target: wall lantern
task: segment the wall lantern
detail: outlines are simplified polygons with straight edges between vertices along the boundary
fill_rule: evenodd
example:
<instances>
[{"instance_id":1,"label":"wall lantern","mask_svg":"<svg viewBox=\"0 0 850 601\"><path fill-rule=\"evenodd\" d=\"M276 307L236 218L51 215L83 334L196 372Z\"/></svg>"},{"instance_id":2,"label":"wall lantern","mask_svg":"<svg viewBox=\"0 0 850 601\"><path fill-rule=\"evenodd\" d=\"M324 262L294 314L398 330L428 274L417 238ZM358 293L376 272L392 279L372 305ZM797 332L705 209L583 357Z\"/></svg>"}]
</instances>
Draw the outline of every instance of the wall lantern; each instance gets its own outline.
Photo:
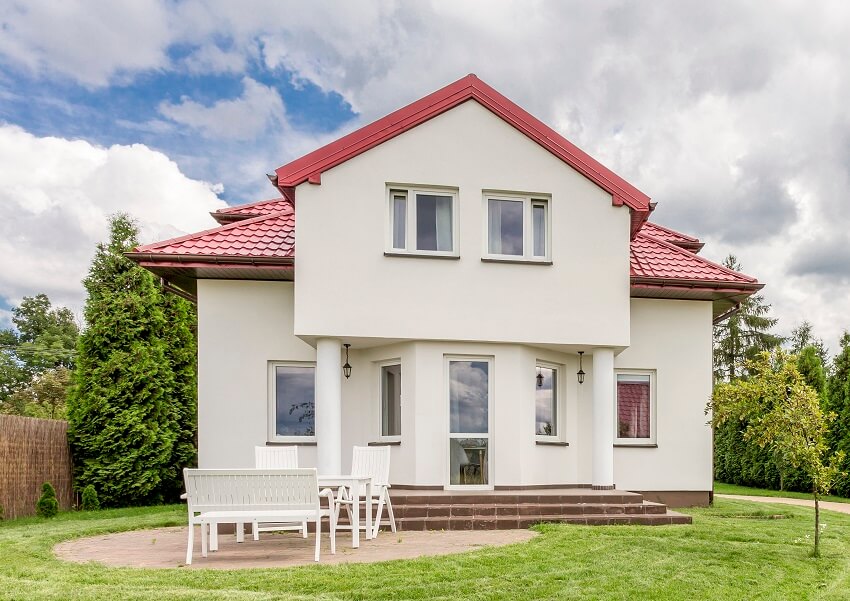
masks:
<instances>
[{"instance_id":1,"label":"wall lantern","mask_svg":"<svg viewBox=\"0 0 850 601\"><path fill-rule=\"evenodd\" d=\"M541 371L541 369L538 365L537 370L536 380L537 386L538 388L542 388L544 383L544 378Z\"/></svg>"},{"instance_id":2,"label":"wall lantern","mask_svg":"<svg viewBox=\"0 0 850 601\"><path fill-rule=\"evenodd\" d=\"M578 351L579 359L579 369L577 373L578 383L583 385L585 374L582 368L582 357L585 351Z\"/></svg>"},{"instance_id":3,"label":"wall lantern","mask_svg":"<svg viewBox=\"0 0 850 601\"><path fill-rule=\"evenodd\" d=\"M349 362L349 350L350 344L347 343L343 345L346 351L346 360L342 368L343 369L343 373L346 379L350 378L352 367Z\"/></svg>"}]
</instances>

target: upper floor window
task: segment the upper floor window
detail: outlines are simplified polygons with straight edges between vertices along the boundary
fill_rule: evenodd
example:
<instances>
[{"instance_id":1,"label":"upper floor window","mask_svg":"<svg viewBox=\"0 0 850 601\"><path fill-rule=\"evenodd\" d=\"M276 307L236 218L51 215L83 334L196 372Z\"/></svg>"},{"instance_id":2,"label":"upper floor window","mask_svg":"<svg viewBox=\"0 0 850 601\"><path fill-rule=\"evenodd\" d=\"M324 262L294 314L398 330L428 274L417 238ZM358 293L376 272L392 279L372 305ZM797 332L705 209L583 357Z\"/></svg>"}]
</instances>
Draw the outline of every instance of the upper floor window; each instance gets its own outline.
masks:
<instances>
[{"instance_id":1,"label":"upper floor window","mask_svg":"<svg viewBox=\"0 0 850 601\"><path fill-rule=\"evenodd\" d=\"M537 261L546 261L549 257L549 200L532 196L485 194L487 222L487 245L486 258Z\"/></svg>"},{"instance_id":2,"label":"upper floor window","mask_svg":"<svg viewBox=\"0 0 850 601\"><path fill-rule=\"evenodd\" d=\"M315 366L311 364L299 364L271 363L269 367L270 371L269 426L269 441L315 441Z\"/></svg>"},{"instance_id":3,"label":"upper floor window","mask_svg":"<svg viewBox=\"0 0 850 601\"><path fill-rule=\"evenodd\" d=\"M444 190L411 189L391 188L389 192L390 234L390 252L455 256L456 252L456 193Z\"/></svg>"},{"instance_id":4,"label":"upper floor window","mask_svg":"<svg viewBox=\"0 0 850 601\"><path fill-rule=\"evenodd\" d=\"M617 373L616 380L616 443L623 444L654 444L656 440L655 425L655 391L654 372L640 370Z\"/></svg>"}]
</instances>

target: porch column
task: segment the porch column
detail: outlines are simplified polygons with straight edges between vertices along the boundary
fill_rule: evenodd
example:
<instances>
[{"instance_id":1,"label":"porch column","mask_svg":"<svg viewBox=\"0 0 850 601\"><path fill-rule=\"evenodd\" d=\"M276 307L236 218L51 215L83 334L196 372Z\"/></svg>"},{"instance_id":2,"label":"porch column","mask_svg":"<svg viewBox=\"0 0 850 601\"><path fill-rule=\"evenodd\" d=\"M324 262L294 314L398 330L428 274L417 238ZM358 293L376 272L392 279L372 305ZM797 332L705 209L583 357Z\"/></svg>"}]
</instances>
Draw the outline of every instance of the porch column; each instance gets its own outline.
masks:
<instances>
[{"instance_id":1,"label":"porch column","mask_svg":"<svg viewBox=\"0 0 850 601\"><path fill-rule=\"evenodd\" d=\"M614 432L614 359L613 348L595 348L592 353L593 360L592 369L593 381L592 414L592 488L605 490L614 488L613 452Z\"/></svg>"},{"instance_id":2,"label":"porch column","mask_svg":"<svg viewBox=\"0 0 850 601\"><path fill-rule=\"evenodd\" d=\"M317 352L315 394L315 424L317 447L317 467L319 475L335 475L341 473L341 380L342 376L341 361L341 341L333 338L319 338L316 347Z\"/></svg>"}]
</instances>

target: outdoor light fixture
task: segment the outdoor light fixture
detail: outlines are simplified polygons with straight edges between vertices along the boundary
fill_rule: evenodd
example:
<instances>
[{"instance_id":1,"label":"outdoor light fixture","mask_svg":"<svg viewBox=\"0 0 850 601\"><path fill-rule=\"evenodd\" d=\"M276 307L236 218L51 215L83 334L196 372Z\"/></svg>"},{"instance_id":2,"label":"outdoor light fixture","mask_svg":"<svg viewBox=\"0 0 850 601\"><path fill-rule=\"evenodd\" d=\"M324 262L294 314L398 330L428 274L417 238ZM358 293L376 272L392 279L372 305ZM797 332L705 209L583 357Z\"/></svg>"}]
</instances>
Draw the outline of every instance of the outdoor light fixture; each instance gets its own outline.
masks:
<instances>
[{"instance_id":1,"label":"outdoor light fixture","mask_svg":"<svg viewBox=\"0 0 850 601\"><path fill-rule=\"evenodd\" d=\"M582 357L585 351L578 351L579 359L579 369L577 373L578 383L583 385L585 374L582 368Z\"/></svg>"},{"instance_id":2,"label":"outdoor light fixture","mask_svg":"<svg viewBox=\"0 0 850 601\"><path fill-rule=\"evenodd\" d=\"M349 362L349 350L350 344L347 343L343 345L346 351L346 360L342 368L345 378L347 379L351 376L352 367Z\"/></svg>"},{"instance_id":3,"label":"outdoor light fixture","mask_svg":"<svg viewBox=\"0 0 850 601\"><path fill-rule=\"evenodd\" d=\"M540 367L538 365L537 369L537 373L536 377L537 387L541 388L543 387L544 379L543 375L542 375Z\"/></svg>"}]
</instances>

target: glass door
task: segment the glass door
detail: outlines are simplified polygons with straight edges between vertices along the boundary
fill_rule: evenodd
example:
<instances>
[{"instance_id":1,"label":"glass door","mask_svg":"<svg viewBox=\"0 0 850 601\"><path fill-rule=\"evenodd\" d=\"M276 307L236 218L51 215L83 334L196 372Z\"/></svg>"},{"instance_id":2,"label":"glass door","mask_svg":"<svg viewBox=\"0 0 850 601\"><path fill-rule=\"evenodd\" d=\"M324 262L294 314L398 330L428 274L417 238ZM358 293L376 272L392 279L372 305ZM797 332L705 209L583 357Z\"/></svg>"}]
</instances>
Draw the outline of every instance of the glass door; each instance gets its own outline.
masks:
<instances>
[{"instance_id":1,"label":"glass door","mask_svg":"<svg viewBox=\"0 0 850 601\"><path fill-rule=\"evenodd\" d=\"M448 359L449 398L449 473L448 484L452 486L491 488L491 472L489 449L490 436L489 431L490 427L489 394L491 386L491 363L489 359Z\"/></svg>"}]
</instances>

